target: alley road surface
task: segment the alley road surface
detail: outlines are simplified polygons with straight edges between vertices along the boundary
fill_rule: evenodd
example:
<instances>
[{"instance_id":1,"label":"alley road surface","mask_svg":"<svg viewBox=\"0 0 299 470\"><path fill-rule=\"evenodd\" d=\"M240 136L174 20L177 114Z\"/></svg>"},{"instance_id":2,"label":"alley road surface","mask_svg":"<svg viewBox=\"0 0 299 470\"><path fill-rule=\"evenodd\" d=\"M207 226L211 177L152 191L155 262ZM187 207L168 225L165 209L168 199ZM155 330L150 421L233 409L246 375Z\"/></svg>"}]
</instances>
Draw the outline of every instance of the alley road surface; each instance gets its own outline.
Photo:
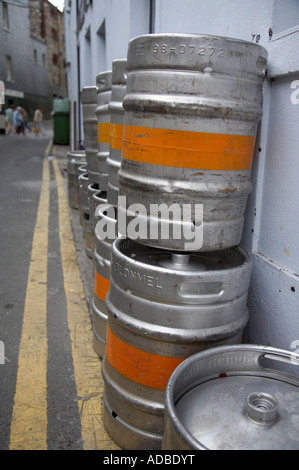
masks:
<instances>
[{"instance_id":1,"label":"alley road surface","mask_svg":"<svg viewBox=\"0 0 299 470\"><path fill-rule=\"evenodd\" d=\"M102 392L101 363L92 346L92 330L90 314L78 261L78 251L73 233L72 219L79 220L78 214L71 214L67 201L65 159L64 164L55 153L55 147L52 143L52 123L48 124L45 136L37 137L33 134L9 136L0 135L0 172L1 176L0 199L0 377L0 450L116 450L116 446L106 433L102 421ZM85 256L81 249L81 256Z\"/></svg>"}]
</instances>

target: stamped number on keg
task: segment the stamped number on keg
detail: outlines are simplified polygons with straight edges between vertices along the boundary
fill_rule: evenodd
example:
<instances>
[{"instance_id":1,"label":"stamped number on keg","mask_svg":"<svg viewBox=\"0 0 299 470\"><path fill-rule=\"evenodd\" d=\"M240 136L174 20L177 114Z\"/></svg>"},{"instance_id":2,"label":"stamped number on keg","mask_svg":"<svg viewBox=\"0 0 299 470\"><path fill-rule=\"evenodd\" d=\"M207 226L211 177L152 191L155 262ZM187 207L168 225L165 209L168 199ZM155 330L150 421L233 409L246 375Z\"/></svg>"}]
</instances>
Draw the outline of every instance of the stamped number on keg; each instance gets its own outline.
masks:
<instances>
[{"instance_id":1,"label":"stamped number on keg","mask_svg":"<svg viewBox=\"0 0 299 470\"><path fill-rule=\"evenodd\" d=\"M210 46L204 47L199 47L195 45L188 45L182 44L176 47L171 47L165 43L161 45L157 44L153 45L153 53L155 54L160 53L164 54L168 53L185 54L193 55L208 56L216 55L219 57L223 57L225 52L223 48L218 48Z\"/></svg>"}]
</instances>

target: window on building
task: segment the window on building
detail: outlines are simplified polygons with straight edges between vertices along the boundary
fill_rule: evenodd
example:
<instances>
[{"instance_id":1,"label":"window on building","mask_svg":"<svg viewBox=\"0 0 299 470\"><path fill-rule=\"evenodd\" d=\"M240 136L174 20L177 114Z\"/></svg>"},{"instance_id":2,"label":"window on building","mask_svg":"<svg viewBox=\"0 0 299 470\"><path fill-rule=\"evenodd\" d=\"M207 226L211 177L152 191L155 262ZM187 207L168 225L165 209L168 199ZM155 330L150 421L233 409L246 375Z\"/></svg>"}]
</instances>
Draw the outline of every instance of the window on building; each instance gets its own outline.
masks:
<instances>
[{"instance_id":1,"label":"window on building","mask_svg":"<svg viewBox=\"0 0 299 470\"><path fill-rule=\"evenodd\" d=\"M7 30L11 29L10 28L9 21L9 16L8 7L7 3L3 2L2 1L2 6L3 24L3 28Z\"/></svg>"},{"instance_id":2,"label":"window on building","mask_svg":"<svg viewBox=\"0 0 299 470\"><path fill-rule=\"evenodd\" d=\"M106 64L106 35L105 24L105 20L104 20L97 32L97 55L101 64Z\"/></svg>"},{"instance_id":3,"label":"window on building","mask_svg":"<svg viewBox=\"0 0 299 470\"><path fill-rule=\"evenodd\" d=\"M11 56L6 56L6 81L12 81L12 61Z\"/></svg>"},{"instance_id":4,"label":"window on building","mask_svg":"<svg viewBox=\"0 0 299 470\"><path fill-rule=\"evenodd\" d=\"M52 62L54 65L58 65L58 56L57 54L53 54L52 58Z\"/></svg>"},{"instance_id":5,"label":"window on building","mask_svg":"<svg viewBox=\"0 0 299 470\"><path fill-rule=\"evenodd\" d=\"M37 63L37 51L35 48L33 52L34 58L34 62Z\"/></svg>"},{"instance_id":6,"label":"window on building","mask_svg":"<svg viewBox=\"0 0 299 470\"><path fill-rule=\"evenodd\" d=\"M51 31L51 35L53 40L58 41L58 37L57 30L54 28L52 28Z\"/></svg>"},{"instance_id":7,"label":"window on building","mask_svg":"<svg viewBox=\"0 0 299 470\"><path fill-rule=\"evenodd\" d=\"M42 54L42 61L44 68L46 65L46 54L44 54L46 53Z\"/></svg>"}]
</instances>

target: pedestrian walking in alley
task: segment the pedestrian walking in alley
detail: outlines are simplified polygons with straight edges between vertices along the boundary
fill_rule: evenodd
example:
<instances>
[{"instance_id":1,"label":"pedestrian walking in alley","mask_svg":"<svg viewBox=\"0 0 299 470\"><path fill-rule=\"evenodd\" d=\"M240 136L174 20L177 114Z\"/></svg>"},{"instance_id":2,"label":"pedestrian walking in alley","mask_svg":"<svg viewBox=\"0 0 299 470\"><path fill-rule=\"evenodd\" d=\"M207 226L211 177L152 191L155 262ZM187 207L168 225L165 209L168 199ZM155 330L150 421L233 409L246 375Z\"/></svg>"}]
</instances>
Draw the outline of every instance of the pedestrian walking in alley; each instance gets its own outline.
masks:
<instances>
[{"instance_id":1,"label":"pedestrian walking in alley","mask_svg":"<svg viewBox=\"0 0 299 470\"><path fill-rule=\"evenodd\" d=\"M17 107L13 114L13 120L16 132L16 134L21 134L25 135L25 133L23 121L22 109L21 107Z\"/></svg>"},{"instance_id":2,"label":"pedestrian walking in alley","mask_svg":"<svg viewBox=\"0 0 299 470\"><path fill-rule=\"evenodd\" d=\"M5 111L5 121L6 125L5 134L8 135L11 133L15 133L15 130L13 120L13 115L15 108L15 107L12 103L9 108Z\"/></svg>"},{"instance_id":3,"label":"pedestrian walking in alley","mask_svg":"<svg viewBox=\"0 0 299 470\"><path fill-rule=\"evenodd\" d=\"M34 131L36 134L36 136L38 136L40 132L44 135L45 135L45 131L43 125L43 112L42 114L43 109L40 105L35 111L34 116L34 122L35 126L34 127Z\"/></svg>"},{"instance_id":4,"label":"pedestrian walking in alley","mask_svg":"<svg viewBox=\"0 0 299 470\"><path fill-rule=\"evenodd\" d=\"M28 116L27 111L23 108L22 108L23 124L26 129L30 132L32 131L32 128L29 126L28 121Z\"/></svg>"}]
</instances>

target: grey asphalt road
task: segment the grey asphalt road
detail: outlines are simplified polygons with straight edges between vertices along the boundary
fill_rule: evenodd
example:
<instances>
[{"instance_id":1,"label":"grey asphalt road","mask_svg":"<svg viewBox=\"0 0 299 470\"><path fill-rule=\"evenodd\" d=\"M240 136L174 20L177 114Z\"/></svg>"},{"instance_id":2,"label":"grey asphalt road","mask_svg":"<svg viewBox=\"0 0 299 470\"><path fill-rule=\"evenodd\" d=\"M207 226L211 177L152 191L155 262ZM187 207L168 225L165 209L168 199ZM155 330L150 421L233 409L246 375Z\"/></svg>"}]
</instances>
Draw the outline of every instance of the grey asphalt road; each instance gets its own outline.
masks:
<instances>
[{"instance_id":1,"label":"grey asphalt road","mask_svg":"<svg viewBox=\"0 0 299 470\"><path fill-rule=\"evenodd\" d=\"M8 136L0 135L0 172L2 179L0 190L0 339L5 352L5 363L0 365L0 450L5 450L9 448L11 422L13 409L24 306L33 235L41 187L44 153L52 138L52 122L45 124L47 134L37 137L33 134ZM80 419L76 401L74 375L66 316L66 304L63 286L59 248L57 204L57 191L51 169L48 262L48 311L47 318L48 340L48 364L47 375L48 397L48 436L47 441L48 449L78 450L82 449L82 441L80 431Z\"/></svg>"}]
</instances>

